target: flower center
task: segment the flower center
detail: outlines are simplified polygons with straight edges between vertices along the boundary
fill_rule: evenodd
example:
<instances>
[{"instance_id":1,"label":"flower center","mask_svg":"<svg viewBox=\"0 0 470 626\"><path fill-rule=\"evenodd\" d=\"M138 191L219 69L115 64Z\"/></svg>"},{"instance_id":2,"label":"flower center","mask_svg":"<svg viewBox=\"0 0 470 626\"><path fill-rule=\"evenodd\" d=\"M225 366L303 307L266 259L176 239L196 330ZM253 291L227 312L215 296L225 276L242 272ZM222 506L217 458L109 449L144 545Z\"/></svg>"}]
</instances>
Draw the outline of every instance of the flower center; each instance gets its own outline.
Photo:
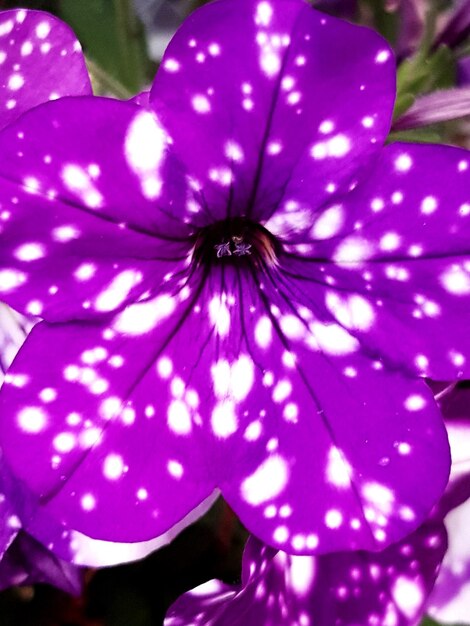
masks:
<instances>
[{"instance_id":1,"label":"flower center","mask_svg":"<svg viewBox=\"0 0 470 626\"><path fill-rule=\"evenodd\" d=\"M193 261L198 265L202 264L207 266L216 263L235 263L240 264L248 262L258 265L263 264L271 266L275 265L280 251L280 244L272 234L261 225L245 218L237 217L216 222L201 229L196 235L193 253Z\"/></svg>"}]
</instances>

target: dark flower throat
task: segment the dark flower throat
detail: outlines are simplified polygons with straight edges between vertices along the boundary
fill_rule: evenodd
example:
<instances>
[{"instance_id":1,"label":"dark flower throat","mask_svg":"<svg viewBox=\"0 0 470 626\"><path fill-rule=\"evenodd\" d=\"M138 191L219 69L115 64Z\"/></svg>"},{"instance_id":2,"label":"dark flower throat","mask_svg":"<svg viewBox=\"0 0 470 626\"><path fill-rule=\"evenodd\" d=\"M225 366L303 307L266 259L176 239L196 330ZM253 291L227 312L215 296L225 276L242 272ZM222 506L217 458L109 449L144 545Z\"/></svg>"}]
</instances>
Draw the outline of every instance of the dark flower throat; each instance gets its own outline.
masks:
<instances>
[{"instance_id":1,"label":"dark flower throat","mask_svg":"<svg viewBox=\"0 0 470 626\"><path fill-rule=\"evenodd\" d=\"M241 264L246 263L262 264L270 266L276 265L280 249L280 244L270 232L261 225L248 219L239 217L216 222L199 230L195 238L195 243L193 253L193 261L198 265L208 266L217 263Z\"/></svg>"}]
</instances>

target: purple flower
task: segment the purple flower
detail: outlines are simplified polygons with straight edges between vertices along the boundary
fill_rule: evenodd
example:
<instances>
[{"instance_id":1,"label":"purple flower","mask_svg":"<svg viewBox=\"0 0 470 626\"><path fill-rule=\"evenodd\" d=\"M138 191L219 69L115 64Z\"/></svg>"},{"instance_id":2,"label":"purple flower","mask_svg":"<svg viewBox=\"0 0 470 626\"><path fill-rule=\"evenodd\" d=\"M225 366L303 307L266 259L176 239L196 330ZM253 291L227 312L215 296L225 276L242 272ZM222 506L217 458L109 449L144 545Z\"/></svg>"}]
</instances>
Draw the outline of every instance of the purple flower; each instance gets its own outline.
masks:
<instances>
[{"instance_id":1,"label":"purple flower","mask_svg":"<svg viewBox=\"0 0 470 626\"><path fill-rule=\"evenodd\" d=\"M374 626L417 626L426 611L453 622L465 622L468 615L468 602L459 607L462 612L456 613L459 601L465 600L465 585L468 581L468 533L468 512L470 480L468 439L470 422L469 390L459 389L446 395L442 403L450 436L453 460L451 481L442 500L430 519L411 535L381 552L346 552L324 555L314 558L307 556L292 556L270 549L252 538L248 542L243 559L242 580L240 586L230 586L213 580L183 595L168 611L164 626L206 626L235 626L239 624L250 626L283 626L290 624L305 626L355 626L359 624ZM439 568L447 548L447 536L442 520L444 516L449 533L449 547L435 590L434 585ZM466 488L466 496L462 491L462 480ZM462 500L466 500L465 508L460 507ZM460 520L460 529L454 522Z\"/></svg>"},{"instance_id":2,"label":"purple flower","mask_svg":"<svg viewBox=\"0 0 470 626\"><path fill-rule=\"evenodd\" d=\"M469 583L470 571L470 550L468 532L468 528L470 517L470 499L449 514L446 521L449 539L449 547L444 559L434 590L429 599L428 613L441 623L458 624L468 622L468 610L470 598L470 587Z\"/></svg>"},{"instance_id":3,"label":"purple flower","mask_svg":"<svg viewBox=\"0 0 470 626\"><path fill-rule=\"evenodd\" d=\"M0 129L12 122L23 113L39 104L65 96L91 95L91 86L80 45L71 29L61 21L44 12L25 10L12 10L0 12Z\"/></svg>"},{"instance_id":4,"label":"purple flower","mask_svg":"<svg viewBox=\"0 0 470 626\"><path fill-rule=\"evenodd\" d=\"M19 484L11 475L0 458L0 590L15 585L46 583L53 585L69 593L80 594L82 580L80 571L76 566L62 560L39 543L32 537L22 531L22 520L29 520L33 514L34 506ZM63 533L65 529L58 529L55 523L55 530L57 538ZM54 527L49 529L50 536Z\"/></svg>"},{"instance_id":5,"label":"purple flower","mask_svg":"<svg viewBox=\"0 0 470 626\"><path fill-rule=\"evenodd\" d=\"M446 536L443 523L429 521L407 538L379 553L361 552L344 552L318 556L294 556L268 548L253 538L249 539L243 558L242 582L240 587L230 586L215 580L208 582L182 596L170 609L164 622L165 626L207 626L281 626L298 624L302 626L330 626L335 623L344 626L367 624L375 626L416 626L423 614L424 604L434 584L439 566L446 548Z\"/></svg>"},{"instance_id":6,"label":"purple flower","mask_svg":"<svg viewBox=\"0 0 470 626\"><path fill-rule=\"evenodd\" d=\"M2 297L15 308L45 318L32 332L12 366L1 394L1 442L10 465L57 521L93 537L117 541L140 541L163 533L218 488L248 528L267 543L295 553L383 547L417 528L440 496L448 479L449 453L445 430L433 396L420 377L452 379L468 372L469 340L466 325L470 279L468 264L469 158L465 151L439 146L395 144L382 148L389 129L395 93L394 60L388 45L375 33L317 13L300 0L219 0L192 14L173 39L152 88L148 112L133 104L98 98L65 98L28 112L0 134L1 213L0 286ZM223 243L232 254L216 254ZM237 244L250 254L234 255Z\"/></svg>"},{"instance_id":7,"label":"purple flower","mask_svg":"<svg viewBox=\"0 0 470 626\"><path fill-rule=\"evenodd\" d=\"M470 390L468 386L444 397L442 407L445 416L452 416L452 421L446 421L452 453L452 468L450 485L443 500L446 517L445 522L448 534L449 544L435 587L429 601L428 613L440 622L456 624L468 621L470 561L470 552L468 532L470 509L470 446Z\"/></svg>"},{"instance_id":8,"label":"purple flower","mask_svg":"<svg viewBox=\"0 0 470 626\"><path fill-rule=\"evenodd\" d=\"M455 48L460 45L468 42L468 38L470 34L470 4L469 0L457 0L453 9L449 11L448 16L439 35L436 40L435 47L444 44L452 48Z\"/></svg>"}]
</instances>

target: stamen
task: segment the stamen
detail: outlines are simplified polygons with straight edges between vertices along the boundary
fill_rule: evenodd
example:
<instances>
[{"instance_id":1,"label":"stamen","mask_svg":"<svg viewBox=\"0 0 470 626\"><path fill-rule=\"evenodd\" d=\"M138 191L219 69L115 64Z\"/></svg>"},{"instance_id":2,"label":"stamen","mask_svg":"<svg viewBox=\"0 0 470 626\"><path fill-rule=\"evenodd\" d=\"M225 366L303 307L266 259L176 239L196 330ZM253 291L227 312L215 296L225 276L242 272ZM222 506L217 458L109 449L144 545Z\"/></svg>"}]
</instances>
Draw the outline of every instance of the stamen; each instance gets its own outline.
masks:
<instances>
[{"instance_id":1,"label":"stamen","mask_svg":"<svg viewBox=\"0 0 470 626\"><path fill-rule=\"evenodd\" d=\"M230 249L230 242L223 242L223 243L215 245L214 247L217 253L217 257L220 258L224 256L231 256L232 254L231 250Z\"/></svg>"},{"instance_id":2,"label":"stamen","mask_svg":"<svg viewBox=\"0 0 470 626\"><path fill-rule=\"evenodd\" d=\"M244 243L242 240L236 243L235 244L235 249L233 254L237 256L240 256L251 255L250 247L251 249L252 245ZM235 239L241 239L233 237L232 240L235 241Z\"/></svg>"},{"instance_id":3,"label":"stamen","mask_svg":"<svg viewBox=\"0 0 470 626\"><path fill-rule=\"evenodd\" d=\"M271 233L261 225L244 218L235 218L233 219L220 221L201 229L196 236L193 252L193 263L209 265L220 260L225 263L238 263L247 262L249 256L255 265L261 262L268 265L277 265L277 258L280 251L280 244Z\"/></svg>"}]
</instances>

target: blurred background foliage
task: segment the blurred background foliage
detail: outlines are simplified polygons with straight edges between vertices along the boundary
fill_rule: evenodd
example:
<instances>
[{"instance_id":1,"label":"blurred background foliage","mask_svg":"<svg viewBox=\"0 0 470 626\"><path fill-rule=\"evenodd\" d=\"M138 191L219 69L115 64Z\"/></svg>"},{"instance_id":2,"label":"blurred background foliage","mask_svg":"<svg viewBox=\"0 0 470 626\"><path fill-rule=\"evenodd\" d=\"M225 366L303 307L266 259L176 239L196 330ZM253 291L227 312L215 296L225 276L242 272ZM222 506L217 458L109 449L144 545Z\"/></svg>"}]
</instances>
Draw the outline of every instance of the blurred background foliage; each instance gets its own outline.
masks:
<instances>
[{"instance_id":1,"label":"blurred background foliage","mask_svg":"<svg viewBox=\"0 0 470 626\"><path fill-rule=\"evenodd\" d=\"M220 500L198 523L187 529L169 546L134 564L86 572L86 582L83 597L75 598L46 585L12 588L0 594L0 626L159 626L170 604L185 591L212 578L219 578L229 583L239 582L241 558L246 533L225 503ZM205 0L0 0L0 10L23 7L50 11L70 24L83 45L96 94L128 98L150 86L168 41L182 20ZM375 28L395 47L399 63L396 117L405 112L421 94L455 86L457 77L457 64L470 54L469 34L452 47L436 40L437 22L451 5L451 1L431 0L410 0L410 4L426 8L421 30L408 35L407 48L400 45L404 26L400 21L399 0L311 0L313 4L326 11ZM420 128L394 133L392 138L453 143L470 147L469 117L457 121L446 121ZM435 621L426 618L421 626L439 626Z\"/></svg>"}]
</instances>

